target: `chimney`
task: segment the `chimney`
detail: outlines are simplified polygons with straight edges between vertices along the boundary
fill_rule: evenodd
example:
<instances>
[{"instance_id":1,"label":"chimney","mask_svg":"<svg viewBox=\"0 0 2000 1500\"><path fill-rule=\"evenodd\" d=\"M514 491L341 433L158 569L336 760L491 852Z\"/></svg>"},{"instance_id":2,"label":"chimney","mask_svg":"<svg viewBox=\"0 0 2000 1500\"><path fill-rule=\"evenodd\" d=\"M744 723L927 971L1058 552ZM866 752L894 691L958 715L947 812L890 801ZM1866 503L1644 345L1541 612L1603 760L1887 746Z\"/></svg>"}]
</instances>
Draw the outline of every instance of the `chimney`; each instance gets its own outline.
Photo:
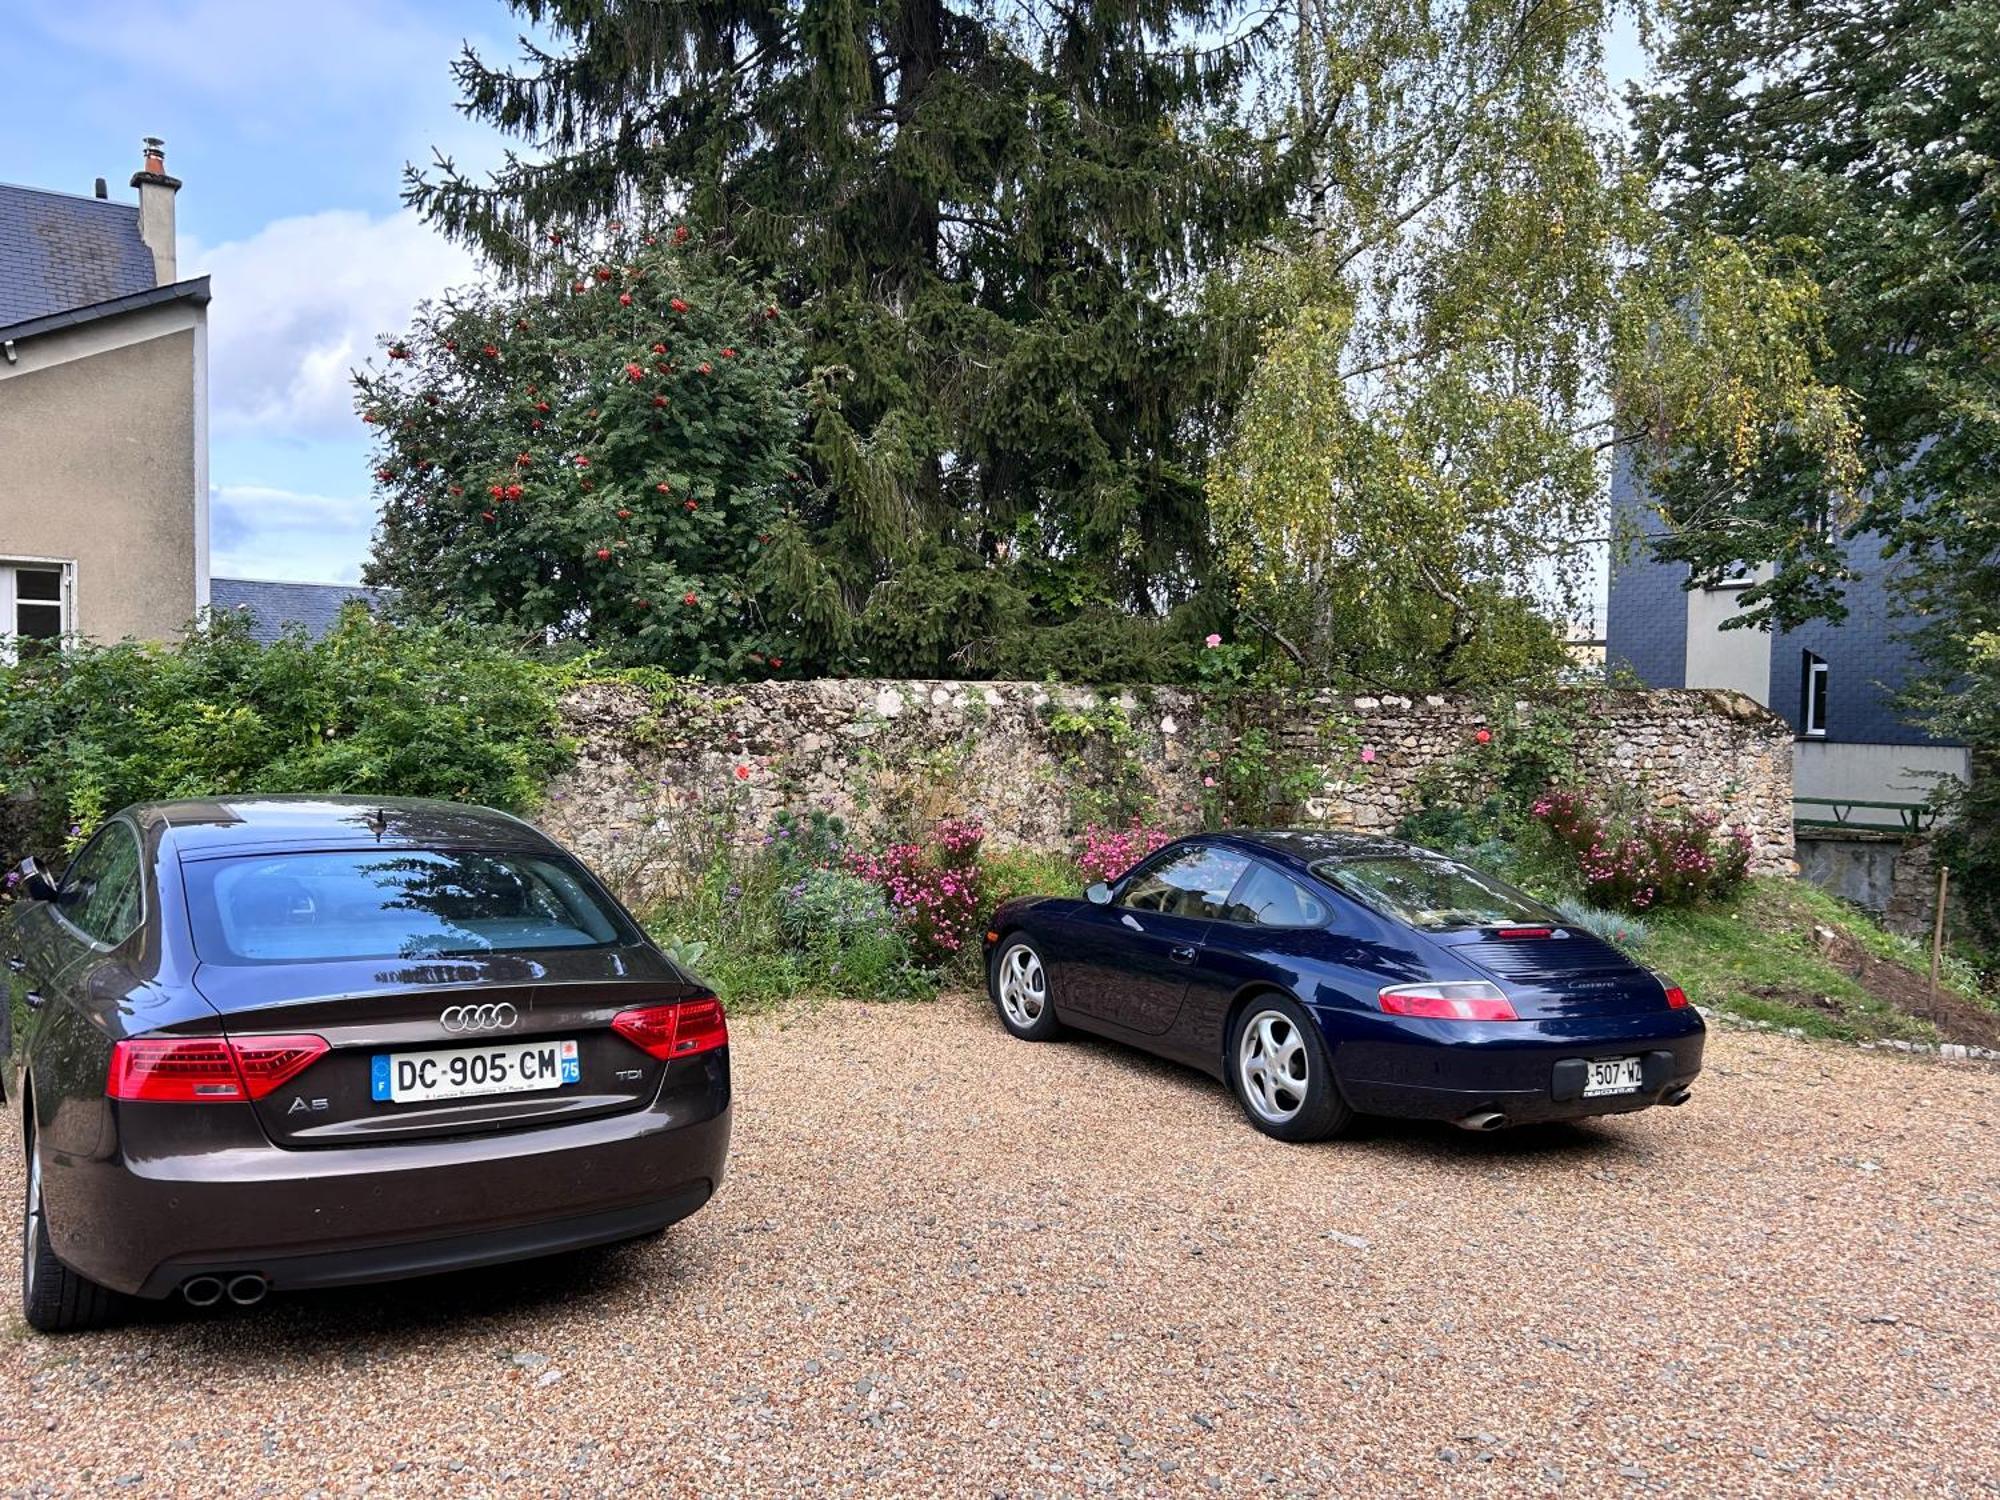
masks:
<instances>
[{"instance_id":1,"label":"chimney","mask_svg":"<svg viewBox=\"0 0 2000 1500\"><path fill-rule=\"evenodd\" d=\"M168 285L176 280L175 196L182 183L165 172L164 143L160 138L146 137L143 142L143 168L132 176L131 185L139 190L139 235L153 254L157 285Z\"/></svg>"}]
</instances>

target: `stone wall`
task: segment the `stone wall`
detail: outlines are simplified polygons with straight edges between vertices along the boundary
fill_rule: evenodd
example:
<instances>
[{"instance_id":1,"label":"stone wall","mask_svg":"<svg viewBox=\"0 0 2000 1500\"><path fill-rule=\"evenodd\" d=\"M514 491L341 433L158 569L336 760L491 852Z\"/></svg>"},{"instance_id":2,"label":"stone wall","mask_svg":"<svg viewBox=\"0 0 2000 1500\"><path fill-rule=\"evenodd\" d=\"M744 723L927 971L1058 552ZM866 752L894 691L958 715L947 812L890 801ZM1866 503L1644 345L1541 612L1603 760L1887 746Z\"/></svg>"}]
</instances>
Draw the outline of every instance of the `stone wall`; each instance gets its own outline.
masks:
<instances>
[{"instance_id":1,"label":"stone wall","mask_svg":"<svg viewBox=\"0 0 2000 1500\"><path fill-rule=\"evenodd\" d=\"M1231 743L1223 707L1180 688L1106 694L1041 684L825 680L655 691L600 683L578 688L564 701L579 760L553 787L538 820L633 896L655 894L673 883L678 852L704 857L718 837L759 838L780 810L820 807L843 816L864 839L924 826L952 813L977 815L994 847L1066 845L1082 824L1143 803L1169 828L1199 828L1215 758ZM1782 721L1740 695L1689 690L1577 692L1571 717L1581 725L1573 773L1588 784L1631 789L1644 803L1715 811L1752 833L1758 872L1792 869L1790 733ZM1276 726L1284 761L1308 771L1305 821L1385 833L1411 808L1424 773L1477 750L1477 733L1507 734L1534 706L1523 702L1491 723L1486 706L1465 699L1327 696Z\"/></svg>"}]
</instances>

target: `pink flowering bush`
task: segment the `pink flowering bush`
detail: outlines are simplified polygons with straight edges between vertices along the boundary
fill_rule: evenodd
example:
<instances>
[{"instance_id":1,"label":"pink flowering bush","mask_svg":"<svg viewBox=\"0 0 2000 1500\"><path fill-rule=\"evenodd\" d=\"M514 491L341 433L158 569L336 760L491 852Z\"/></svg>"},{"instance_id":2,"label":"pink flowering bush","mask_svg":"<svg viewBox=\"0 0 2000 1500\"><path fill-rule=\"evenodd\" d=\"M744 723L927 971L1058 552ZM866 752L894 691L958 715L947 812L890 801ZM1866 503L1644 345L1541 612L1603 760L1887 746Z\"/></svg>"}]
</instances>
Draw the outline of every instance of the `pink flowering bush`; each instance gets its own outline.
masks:
<instances>
[{"instance_id":1,"label":"pink flowering bush","mask_svg":"<svg viewBox=\"0 0 2000 1500\"><path fill-rule=\"evenodd\" d=\"M906 842L891 845L878 853L849 853L846 866L851 872L880 887L909 936L916 961L927 966L941 966L959 953L976 933L985 911L980 853L985 830L975 818L947 818L939 821L929 843Z\"/></svg>"},{"instance_id":2,"label":"pink flowering bush","mask_svg":"<svg viewBox=\"0 0 2000 1500\"><path fill-rule=\"evenodd\" d=\"M1603 909L1636 912L1730 898L1747 876L1752 843L1746 830L1721 828L1718 816L1687 811L1642 817L1622 827L1573 790L1551 790L1539 798L1532 808L1556 852L1570 864L1586 901Z\"/></svg>"},{"instance_id":3,"label":"pink flowering bush","mask_svg":"<svg viewBox=\"0 0 2000 1500\"><path fill-rule=\"evenodd\" d=\"M1087 826L1080 838L1075 862L1086 883L1113 880L1172 839L1173 835L1160 828L1148 826L1136 816L1126 828L1109 828L1094 824Z\"/></svg>"}]
</instances>

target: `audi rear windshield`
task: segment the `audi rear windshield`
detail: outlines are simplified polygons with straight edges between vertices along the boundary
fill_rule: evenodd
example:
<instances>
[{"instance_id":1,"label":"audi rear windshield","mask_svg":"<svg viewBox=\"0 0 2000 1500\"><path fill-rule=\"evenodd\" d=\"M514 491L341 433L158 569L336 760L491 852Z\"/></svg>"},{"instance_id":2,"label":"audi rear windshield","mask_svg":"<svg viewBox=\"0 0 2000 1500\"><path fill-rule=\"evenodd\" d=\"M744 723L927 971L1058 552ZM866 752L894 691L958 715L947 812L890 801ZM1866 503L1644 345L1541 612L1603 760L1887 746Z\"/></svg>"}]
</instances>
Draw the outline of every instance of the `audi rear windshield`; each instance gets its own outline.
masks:
<instances>
[{"instance_id":1,"label":"audi rear windshield","mask_svg":"<svg viewBox=\"0 0 2000 1500\"><path fill-rule=\"evenodd\" d=\"M1310 867L1315 875L1371 908L1421 930L1433 931L1554 922L1556 914L1505 882L1441 856L1393 855L1387 856L1324 860Z\"/></svg>"},{"instance_id":2,"label":"audi rear windshield","mask_svg":"<svg viewBox=\"0 0 2000 1500\"><path fill-rule=\"evenodd\" d=\"M579 870L567 862L529 854L409 849L368 849L277 853L185 861L183 868L197 953L206 962L221 964L287 963L352 959L418 959L602 947L638 941L625 918L599 896Z\"/></svg>"}]
</instances>

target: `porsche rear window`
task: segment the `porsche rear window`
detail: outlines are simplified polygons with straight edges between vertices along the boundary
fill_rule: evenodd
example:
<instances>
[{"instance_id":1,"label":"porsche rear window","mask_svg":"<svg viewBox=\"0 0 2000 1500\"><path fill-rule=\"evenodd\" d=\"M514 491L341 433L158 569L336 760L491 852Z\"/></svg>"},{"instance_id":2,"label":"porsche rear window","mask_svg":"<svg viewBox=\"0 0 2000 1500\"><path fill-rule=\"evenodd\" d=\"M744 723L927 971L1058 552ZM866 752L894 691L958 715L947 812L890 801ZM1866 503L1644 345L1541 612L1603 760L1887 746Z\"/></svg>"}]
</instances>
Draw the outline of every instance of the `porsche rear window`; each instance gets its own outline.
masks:
<instances>
[{"instance_id":1,"label":"porsche rear window","mask_svg":"<svg viewBox=\"0 0 2000 1500\"><path fill-rule=\"evenodd\" d=\"M1491 876L1443 857L1394 856L1323 861L1311 867L1316 875L1375 910L1421 930L1436 931L1556 921L1555 914L1520 891Z\"/></svg>"},{"instance_id":2,"label":"porsche rear window","mask_svg":"<svg viewBox=\"0 0 2000 1500\"><path fill-rule=\"evenodd\" d=\"M604 946L636 939L623 918L597 896L573 866L528 854L408 849L373 849L263 854L186 862L183 867L197 951L205 962L228 964L455 956Z\"/></svg>"}]
</instances>

